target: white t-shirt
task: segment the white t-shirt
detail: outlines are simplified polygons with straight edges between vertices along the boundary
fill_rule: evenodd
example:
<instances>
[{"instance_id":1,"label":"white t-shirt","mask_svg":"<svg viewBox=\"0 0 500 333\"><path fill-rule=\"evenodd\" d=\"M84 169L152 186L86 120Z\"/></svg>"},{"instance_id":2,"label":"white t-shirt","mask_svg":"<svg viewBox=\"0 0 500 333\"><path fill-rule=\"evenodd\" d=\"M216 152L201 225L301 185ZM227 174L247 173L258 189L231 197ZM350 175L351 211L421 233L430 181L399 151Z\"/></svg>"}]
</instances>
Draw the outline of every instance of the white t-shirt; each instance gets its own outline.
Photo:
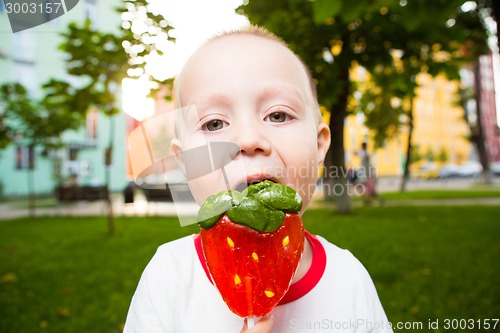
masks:
<instances>
[{"instance_id":1,"label":"white t-shirt","mask_svg":"<svg viewBox=\"0 0 500 333\"><path fill-rule=\"evenodd\" d=\"M211 283L201 249L200 237L192 235L161 245L144 271L132 300L125 325L124 333L151 333L156 332L169 333L222 332L226 333L239 332L243 326L243 319L231 312L223 300L215 286ZM274 324L272 331L285 333L325 331L346 332L392 332L372 281L365 268L349 251L341 249L322 238L305 233L312 247L313 257L311 267L305 276L291 286L288 292L277 307L272 311Z\"/></svg>"}]
</instances>

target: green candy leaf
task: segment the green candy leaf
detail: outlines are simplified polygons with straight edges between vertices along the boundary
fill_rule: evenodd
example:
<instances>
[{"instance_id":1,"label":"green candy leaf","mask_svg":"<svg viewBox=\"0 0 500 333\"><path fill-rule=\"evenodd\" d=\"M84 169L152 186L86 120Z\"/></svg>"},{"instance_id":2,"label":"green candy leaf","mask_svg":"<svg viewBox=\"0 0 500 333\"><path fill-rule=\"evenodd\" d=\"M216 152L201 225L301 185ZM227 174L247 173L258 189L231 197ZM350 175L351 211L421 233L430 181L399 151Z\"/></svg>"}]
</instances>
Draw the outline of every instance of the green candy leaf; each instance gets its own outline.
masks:
<instances>
[{"instance_id":1,"label":"green candy leaf","mask_svg":"<svg viewBox=\"0 0 500 333\"><path fill-rule=\"evenodd\" d=\"M243 198L243 196L240 192L236 191L224 191L211 196L203 203L198 213L198 223L202 228L207 230L213 227L217 222L223 216L225 212L229 210L233 207L238 206Z\"/></svg>"},{"instance_id":2,"label":"green candy leaf","mask_svg":"<svg viewBox=\"0 0 500 333\"><path fill-rule=\"evenodd\" d=\"M302 201L300 195L294 190L286 185L273 183L272 181L267 180L251 185L242 193L235 191L221 192L209 197L203 204L198 213L198 219L200 227L207 230L213 227L225 213L230 218L232 222L263 232L272 232L279 228L283 222L285 217L285 213L298 213L302 207Z\"/></svg>"},{"instance_id":3,"label":"green candy leaf","mask_svg":"<svg viewBox=\"0 0 500 333\"><path fill-rule=\"evenodd\" d=\"M227 214L231 221L238 224L243 225L258 231L267 232L276 230L283 222L285 215L282 211L270 209L260 205L258 201L246 196L240 205L228 211Z\"/></svg>"},{"instance_id":4,"label":"green candy leaf","mask_svg":"<svg viewBox=\"0 0 500 333\"><path fill-rule=\"evenodd\" d=\"M287 186L273 186L267 187L260 191L256 197L261 204L273 209L280 210L284 212L293 213L299 212L302 207L302 202L300 196L296 191L291 188Z\"/></svg>"}]
</instances>

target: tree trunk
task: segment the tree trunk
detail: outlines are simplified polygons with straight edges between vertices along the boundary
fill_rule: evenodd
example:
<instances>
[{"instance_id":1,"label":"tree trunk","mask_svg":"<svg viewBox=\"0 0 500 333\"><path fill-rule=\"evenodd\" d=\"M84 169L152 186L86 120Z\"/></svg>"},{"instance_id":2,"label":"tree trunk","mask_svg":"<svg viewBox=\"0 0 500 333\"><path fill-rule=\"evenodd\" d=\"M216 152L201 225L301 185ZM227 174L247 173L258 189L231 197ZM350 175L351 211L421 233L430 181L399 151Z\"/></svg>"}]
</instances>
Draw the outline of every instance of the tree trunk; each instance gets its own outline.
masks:
<instances>
[{"instance_id":1,"label":"tree trunk","mask_svg":"<svg viewBox=\"0 0 500 333\"><path fill-rule=\"evenodd\" d=\"M36 195L34 192L34 181L33 168L29 167L27 171L27 176L28 192L29 210L29 214L30 218L34 218L36 215Z\"/></svg>"},{"instance_id":2,"label":"tree trunk","mask_svg":"<svg viewBox=\"0 0 500 333\"><path fill-rule=\"evenodd\" d=\"M405 192L406 190L407 183L410 177L410 170L412 149L413 149L412 143L412 139L414 126L413 103L413 97L410 100L410 108L408 114L408 140L406 154L406 158L405 162L404 171L402 178L400 190L401 192Z\"/></svg>"},{"instance_id":3,"label":"tree trunk","mask_svg":"<svg viewBox=\"0 0 500 333\"><path fill-rule=\"evenodd\" d=\"M483 168L482 176L485 183L490 184L492 183L492 177L489 166L489 160L484 134L482 114L481 95L481 91L480 64L479 60L474 63L474 81L476 96L476 111L477 117L476 130L473 136L476 146L478 154L479 160Z\"/></svg>"},{"instance_id":4,"label":"tree trunk","mask_svg":"<svg viewBox=\"0 0 500 333\"><path fill-rule=\"evenodd\" d=\"M329 126L331 131L331 144L325 160L325 168L323 192L326 198L335 200L338 212L343 213L351 213L352 209L348 189L348 184L345 169L344 131L344 121L347 113L346 110L349 93L349 68L347 67L339 78L339 82L345 82L345 86L342 93L338 97L337 101L331 107L331 113Z\"/></svg>"},{"instance_id":5,"label":"tree trunk","mask_svg":"<svg viewBox=\"0 0 500 333\"><path fill-rule=\"evenodd\" d=\"M108 232L110 236L115 235L115 229L113 207L110 186L111 181L111 177L110 170L112 163L113 144L114 138L114 120L113 116L109 116L109 143L107 148L105 152L105 184L107 191L106 199L107 209L107 218Z\"/></svg>"}]
</instances>

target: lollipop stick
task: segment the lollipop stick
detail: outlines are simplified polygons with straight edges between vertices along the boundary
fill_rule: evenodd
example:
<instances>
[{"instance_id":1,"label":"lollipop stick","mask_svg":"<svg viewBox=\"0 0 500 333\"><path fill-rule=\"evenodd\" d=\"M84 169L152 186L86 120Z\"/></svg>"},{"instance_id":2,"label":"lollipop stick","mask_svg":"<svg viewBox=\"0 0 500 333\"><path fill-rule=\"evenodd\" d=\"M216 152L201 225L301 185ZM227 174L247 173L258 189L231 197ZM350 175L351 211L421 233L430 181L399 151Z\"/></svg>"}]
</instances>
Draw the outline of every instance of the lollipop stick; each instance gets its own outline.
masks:
<instances>
[{"instance_id":1,"label":"lollipop stick","mask_svg":"<svg viewBox=\"0 0 500 333\"><path fill-rule=\"evenodd\" d=\"M247 326L248 330L252 328L255 324L255 317L253 316L248 316L247 319Z\"/></svg>"}]
</instances>

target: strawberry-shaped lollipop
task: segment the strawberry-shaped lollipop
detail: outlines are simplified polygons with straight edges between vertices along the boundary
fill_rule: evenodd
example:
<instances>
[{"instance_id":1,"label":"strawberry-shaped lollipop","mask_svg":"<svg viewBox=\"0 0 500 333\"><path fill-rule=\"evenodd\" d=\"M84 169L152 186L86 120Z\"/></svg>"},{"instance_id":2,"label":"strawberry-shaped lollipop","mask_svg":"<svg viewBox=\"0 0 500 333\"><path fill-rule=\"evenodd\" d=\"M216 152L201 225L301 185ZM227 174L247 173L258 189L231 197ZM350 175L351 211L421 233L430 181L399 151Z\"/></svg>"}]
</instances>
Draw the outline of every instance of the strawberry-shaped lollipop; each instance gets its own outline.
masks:
<instances>
[{"instance_id":1,"label":"strawberry-shaped lollipop","mask_svg":"<svg viewBox=\"0 0 500 333\"><path fill-rule=\"evenodd\" d=\"M298 214L302 205L300 196L289 187L266 180L257 184L251 185L242 193L236 191L222 192L208 198L199 210L200 235L208 269L217 288L231 311L242 317L254 316L259 317L266 315L277 305L287 291L295 273L304 247L304 232L301 218Z\"/></svg>"}]
</instances>

